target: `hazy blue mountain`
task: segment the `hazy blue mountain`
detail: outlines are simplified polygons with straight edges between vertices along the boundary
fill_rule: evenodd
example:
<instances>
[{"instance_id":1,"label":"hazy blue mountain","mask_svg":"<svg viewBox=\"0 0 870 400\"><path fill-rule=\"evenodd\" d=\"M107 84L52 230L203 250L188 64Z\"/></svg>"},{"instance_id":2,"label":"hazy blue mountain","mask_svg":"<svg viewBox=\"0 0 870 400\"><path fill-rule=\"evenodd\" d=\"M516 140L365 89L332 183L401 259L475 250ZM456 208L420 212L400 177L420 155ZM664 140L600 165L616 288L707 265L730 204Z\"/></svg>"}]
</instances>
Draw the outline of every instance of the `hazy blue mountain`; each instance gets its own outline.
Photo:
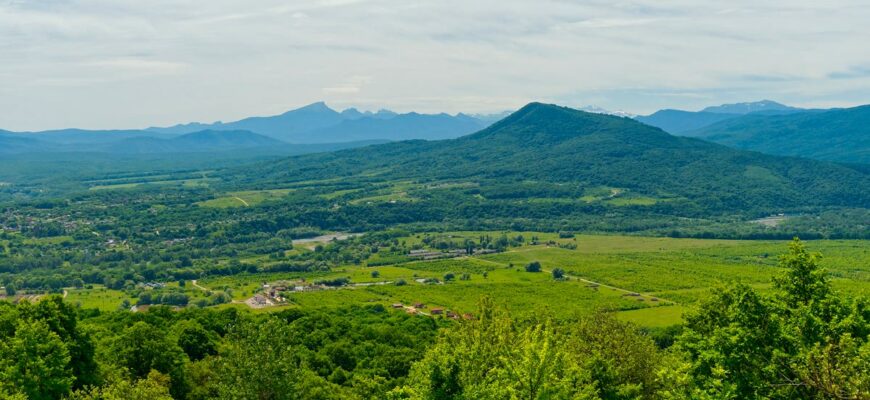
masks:
<instances>
[{"instance_id":1,"label":"hazy blue mountain","mask_svg":"<svg viewBox=\"0 0 870 400\"><path fill-rule=\"evenodd\" d=\"M515 111L501 111L503 112L488 114L471 114L470 116L483 122L488 126L500 120L505 118Z\"/></svg>"},{"instance_id":2,"label":"hazy blue mountain","mask_svg":"<svg viewBox=\"0 0 870 400\"><path fill-rule=\"evenodd\" d=\"M797 112L802 111L802 109L789 106L770 100L761 100L763 101L726 104L717 106L713 106L705 108L701 112L717 113L722 114L747 114L761 112L780 113Z\"/></svg>"},{"instance_id":3,"label":"hazy blue mountain","mask_svg":"<svg viewBox=\"0 0 870 400\"><path fill-rule=\"evenodd\" d=\"M149 128L148 130L153 132L176 133L189 133L193 130L200 131L204 129L211 130L232 131L243 130L257 133L288 142L297 142L297 138L302 137L315 130L338 124L345 119L341 114L330 108L323 102L318 102L298 109L292 110L276 116L260 117L250 117L238 121L226 123L218 122L210 125L198 124L179 125L168 128Z\"/></svg>"},{"instance_id":4,"label":"hazy blue mountain","mask_svg":"<svg viewBox=\"0 0 870 400\"><path fill-rule=\"evenodd\" d=\"M219 131L207 130L165 139L150 137L137 137L125 139L97 150L113 153L175 153L198 152L218 152L232 150L240 150L256 148L273 148L290 146L288 144L266 136L246 131Z\"/></svg>"},{"instance_id":5,"label":"hazy blue mountain","mask_svg":"<svg viewBox=\"0 0 870 400\"><path fill-rule=\"evenodd\" d=\"M870 164L870 104L854 108L829 110L822 112L810 112L781 115L767 115L755 113L717 123L685 134L742 149L753 150L770 154L806 157L824 160Z\"/></svg>"},{"instance_id":6,"label":"hazy blue mountain","mask_svg":"<svg viewBox=\"0 0 870 400\"><path fill-rule=\"evenodd\" d=\"M490 124L468 115L451 116L446 114L431 115L414 113L398 114L388 110L380 110L376 112L362 112L353 108L338 112L330 108L322 101L280 115L268 117L253 117L234 122L209 124L193 123L164 128L148 128L150 132L173 133L177 134L205 130L244 130L268 136L290 143L306 144L388 139L393 140L422 139L432 140L455 137L472 132Z\"/></svg>"},{"instance_id":7,"label":"hazy blue mountain","mask_svg":"<svg viewBox=\"0 0 870 400\"><path fill-rule=\"evenodd\" d=\"M165 134L140 130L94 130L72 129L62 129L60 130L54 130L35 132L24 132L16 134L38 139L45 142L62 145L80 145L103 144L113 143L122 140L133 138L145 137L152 138L170 138L177 135Z\"/></svg>"},{"instance_id":8,"label":"hazy blue mountain","mask_svg":"<svg viewBox=\"0 0 870 400\"><path fill-rule=\"evenodd\" d=\"M688 135L688 133L716 123L749 114L779 115L813 111L788 106L769 100L761 100L763 101L728 104L708 107L696 112L671 109L660 110L648 116L634 116L635 119L648 125L654 126L673 134Z\"/></svg>"},{"instance_id":9,"label":"hazy blue mountain","mask_svg":"<svg viewBox=\"0 0 870 400\"><path fill-rule=\"evenodd\" d=\"M454 138L475 132L487 126L484 122L472 117L461 114L454 116L446 114L428 114L408 113L398 115L389 119L381 119L374 116L342 121L340 124L313 132L307 142L311 143L324 142L344 142L376 139L389 140L400 140L417 139L436 140Z\"/></svg>"},{"instance_id":10,"label":"hazy blue mountain","mask_svg":"<svg viewBox=\"0 0 870 400\"><path fill-rule=\"evenodd\" d=\"M13 154L36 151L41 151L46 148L53 147L51 144L43 142L35 138L25 136L17 134L13 134L6 131L0 131L0 154Z\"/></svg>"},{"instance_id":11,"label":"hazy blue mountain","mask_svg":"<svg viewBox=\"0 0 870 400\"><path fill-rule=\"evenodd\" d=\"M667 132L674 134L678 134L699 129L727 119L738 117L738 114L727 114L708 112L695 112L669 109L659 111L647 116L638 116L635 119L645 124L663 129Z\"/></svg>"}]
</instances>

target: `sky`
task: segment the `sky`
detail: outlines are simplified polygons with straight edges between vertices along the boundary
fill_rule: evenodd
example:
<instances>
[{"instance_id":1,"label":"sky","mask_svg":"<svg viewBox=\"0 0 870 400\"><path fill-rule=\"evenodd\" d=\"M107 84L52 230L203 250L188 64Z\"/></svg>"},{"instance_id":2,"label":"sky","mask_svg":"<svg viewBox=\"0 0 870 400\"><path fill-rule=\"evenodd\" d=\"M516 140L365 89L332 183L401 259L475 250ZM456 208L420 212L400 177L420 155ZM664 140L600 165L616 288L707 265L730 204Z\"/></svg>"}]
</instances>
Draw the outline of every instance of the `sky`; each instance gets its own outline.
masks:
<instances>
[{"instance_id":1,"label":"sky","mask_svg":"<svg viewBox=\"0 0 870 400\"><path fill-rule=\"evenodd\" d=\"M515 109L533 100L578 107L590 105L646 115L660 108L699 109L709 105L766 99L803 107L842 107L870 103L870 3L865 0L763 0L699 1L695 0L581 1L557 0L144 0L0 0L0 130L38 130L71 127L95 129L163 126L186 122L230 121L253 115L275 115L322 99L334 108L356 107L363 110L392 109L397 111L486 113Z\"/></svg>"}]
</instances>

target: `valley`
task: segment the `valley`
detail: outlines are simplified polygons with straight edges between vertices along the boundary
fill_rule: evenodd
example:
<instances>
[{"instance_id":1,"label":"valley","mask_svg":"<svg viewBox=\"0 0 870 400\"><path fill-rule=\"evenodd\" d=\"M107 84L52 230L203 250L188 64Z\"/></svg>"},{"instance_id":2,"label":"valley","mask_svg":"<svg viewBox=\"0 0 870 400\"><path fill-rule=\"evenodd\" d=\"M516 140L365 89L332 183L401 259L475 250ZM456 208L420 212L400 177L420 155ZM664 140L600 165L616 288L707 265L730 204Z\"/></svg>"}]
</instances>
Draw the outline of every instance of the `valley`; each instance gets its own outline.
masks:
<instances>
[{"instance_id":1,"label":"valley","mask_svg":"<svg viewBox=\"0 0 870 400\"><path fill-rule=\"evenodd\" d=\"M840 364L862 359L862 347L847 347L869 327L864 301L870 281L870 170L861 165L768 155L672 135L630 119L533 102L476 133L452 139L403 141L321 148L292 155L280 151L104 154L17 154L1 159L0 214L0 337L0 364L42 340L54 348L36 362L60 354L70 367L37 375L60 377L57 392L97 400L90 390L117 390L125 400L141 389L162 399L271 398L439 399L440 373L492 361L496 370L530 362L523 354L538 354L571 367L548 369L547 377L576 374L571 392L623 390L637 395L603 397L657 399L672 390L694 391L700 386L720 399L719 379L699 367L684 373L698 348L717 357L752 357L757 348L785 353L795 364L779 368L796 377L815 350L790 344L796 331L810 339L804 315L844 346L835 357ZM200 131L202 150L250 136ZM771 343L732 351L726 344L734 338ZM164 148L163 138L139 142L142 148ZM790 389L769 389L785 399L797 392ZM19 387L0 382L0 397ZM286 397L268 394L276 387L286 387ZM813 296L805 306L791 296ZM627 361L638 368L613 372ZM37 382L27 369L18 375ZM744 397L757 386L743 385Z\"/></svg>"}]
</instances>

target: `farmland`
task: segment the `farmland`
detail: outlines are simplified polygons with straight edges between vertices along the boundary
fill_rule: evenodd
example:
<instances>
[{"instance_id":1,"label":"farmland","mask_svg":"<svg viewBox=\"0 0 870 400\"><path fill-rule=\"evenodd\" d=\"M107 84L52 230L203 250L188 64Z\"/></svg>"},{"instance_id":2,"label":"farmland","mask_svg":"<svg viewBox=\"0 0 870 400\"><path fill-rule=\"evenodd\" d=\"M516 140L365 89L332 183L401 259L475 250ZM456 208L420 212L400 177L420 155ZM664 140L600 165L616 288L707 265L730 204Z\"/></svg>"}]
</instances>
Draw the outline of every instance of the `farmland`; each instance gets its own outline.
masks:
<instances>
[{"instance_id":1,"label":"farmland","mask_svg":"<svg viewBox=\"0 0 870 400\"><path fill-rule=\"evenodd\" d=\"M513 312L522 315L542 314L562 318L585 315L597 310L612 310L622 319L650 327L680 324L682 312L708 296L712 288L734 283L744 283L762 290L769 288L772 277L780 272L777 256L786 245L783 241L746 241L658 238L629 236L579 235L564 237L554 233L461 231L436 234L438 238L456 243L486 235L523 236L526 242L500 253L436 260L407 260L381 266L377 256L359 264L348 264L317 272L253 273L199 279L198 284L203 290L228 292L235 304L261 292L263 283L279 281L307 282L347 278L350 285L341 288L290 293L285 303L263 311L277 311L288 308L332 309L349 305L419 303L461 312L474 312L480 297L486 295ZM865 291L870 278L870 246L864 241L841 241L822 240L808 242L809 248L829 255L821 261L831 274L835 288L855 294ZM117 309L124 292L100 289L70 290L70 300L106 310ZM397 238L408 246L423 246L426 233ZM568 275L566 280L556 282L550 272L556 268L564 269ZM542 272L526 272L522 267L534 261L541 262ZM197 297L196 289L187 284L185 291ZM239 306L228 302L217 307ZM446 274L454 276L445 282ZM252 262L268 262L253 258Z\"/></svg>"}]
</instances>

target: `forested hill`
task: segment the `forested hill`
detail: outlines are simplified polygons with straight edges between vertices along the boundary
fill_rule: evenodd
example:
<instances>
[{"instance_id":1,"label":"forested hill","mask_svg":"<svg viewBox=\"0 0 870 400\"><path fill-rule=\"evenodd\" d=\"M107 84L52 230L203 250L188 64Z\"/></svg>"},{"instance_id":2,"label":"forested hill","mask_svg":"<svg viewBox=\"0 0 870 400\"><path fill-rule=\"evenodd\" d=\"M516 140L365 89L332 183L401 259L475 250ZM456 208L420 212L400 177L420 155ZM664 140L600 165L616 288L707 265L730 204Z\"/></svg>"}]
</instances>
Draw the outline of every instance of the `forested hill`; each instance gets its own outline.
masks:
<instances>
[{"instance_id":1,"label":"forested hill","mask_svg":"<svg viewBox=\"0 0 870 400\"><path fill-rule=\"evenodd\" d=\"M870 105L845 109L837 109L824 112L802 113L783 115L766 115L752 114L720 122L685 134L690 136L701 137L719 143L738 148L758 151L770 154L798 156L827 160L870 164Z\"/></svg>"},{"instance_id":2,"label":"forested hill","mask_svg":"<svg viewBox=\"0 0 870 400\"><path fill-rule=\"evenodd\" d=\"M542 185L556 192L581 192L585 188L606 187L671 201L683 208L727 213L751 208L776 210L814 206L833 206L870 207L870 175L863 171L829 163L804 159L772 156L734 149L696 139L672 136L661 130L627 118L588 113L553 105L532 103L488 128L463 138L431 142L408 141L323 154L296 157L235 173L231 178L256 186L276 186L287 182L338 177L358 176L370 181L409 180L420 182L461 181L473 182L481 191L493 186L538 184L538 197L548 197L539 189Z\"/></svg>"}]
</instances>

